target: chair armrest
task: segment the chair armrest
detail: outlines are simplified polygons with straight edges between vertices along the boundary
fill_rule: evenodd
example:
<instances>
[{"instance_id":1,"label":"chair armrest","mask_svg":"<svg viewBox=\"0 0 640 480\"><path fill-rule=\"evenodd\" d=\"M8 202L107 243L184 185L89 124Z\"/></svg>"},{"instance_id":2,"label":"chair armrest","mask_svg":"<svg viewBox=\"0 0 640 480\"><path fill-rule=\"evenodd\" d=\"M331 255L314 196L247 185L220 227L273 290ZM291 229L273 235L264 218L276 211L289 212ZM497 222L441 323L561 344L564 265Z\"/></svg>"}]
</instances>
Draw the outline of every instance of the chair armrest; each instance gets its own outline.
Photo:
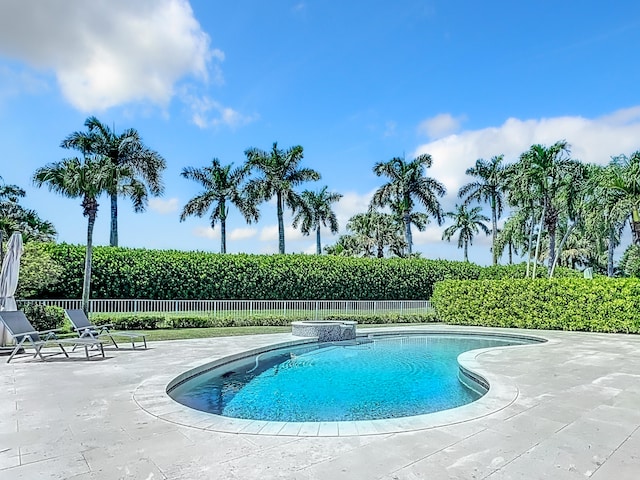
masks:
<instances>
[{"instance_id":1,"label":"chair armrest","mask_svg":"<svg viewBox=\"0 0 640 480\"><path fill-rule=\"evenodd\" d=\"M56 331L57 332L58 332L62 330L61 328L56 328L58 329L53 329L42 331L36 332L40 335L44 336L44 341L48 341L52 339L57 339Z\"/></svg>"},{"instance_id":2,"label":"chair armrest","mask_svg":"<svg viewBox=\"0 0 640 480\"><path fill-rule=\"evenodd\" d=\"M62 328L56 328L58 329L53 329L41 331L36 332L36 333L41 334L46 334L51 333L58 332L62 330Z\"/></svg>"},{"instance_id":3,"label":"chair armrest","mask_svg":"<svg viewBox=\"0 0 640 480\"><path fill-rule=\"evenodd\" d=\"M106 329L110 328L114 326L112 323L107 323L109 324L105 324L94 326L94 328L99 329Z\"/></svg>"}]
</instances>

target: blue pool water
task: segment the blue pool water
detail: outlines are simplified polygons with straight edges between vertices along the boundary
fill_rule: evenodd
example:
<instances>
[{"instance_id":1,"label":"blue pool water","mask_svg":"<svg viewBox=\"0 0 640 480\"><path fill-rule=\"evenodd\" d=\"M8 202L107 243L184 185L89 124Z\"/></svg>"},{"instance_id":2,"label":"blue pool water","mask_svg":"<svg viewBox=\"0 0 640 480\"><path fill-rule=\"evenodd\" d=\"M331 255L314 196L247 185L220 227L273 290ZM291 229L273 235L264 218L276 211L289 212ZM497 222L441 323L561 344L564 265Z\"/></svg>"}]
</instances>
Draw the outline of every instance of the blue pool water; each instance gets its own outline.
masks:
<instances>
[{"instance_id":1,"label":"blue pool water","mask_svg":"<svg viewBox=\"0 0 640 480\"><path fill-rule=\"evenodd\" d=\"M375 337L348 342L318 343L282 348L228 363L192 378L171 390L170 394L176 401L195 409L235 418L275 421L336 421L392 418L424 414L460 406L480 398L483 394L466 386L458 379L459 367L456 359L460 353L473 349L531 343L531 340L506 337L490 337L471 335L452 335L435 334Z\"/></svg>"}]
</instances>

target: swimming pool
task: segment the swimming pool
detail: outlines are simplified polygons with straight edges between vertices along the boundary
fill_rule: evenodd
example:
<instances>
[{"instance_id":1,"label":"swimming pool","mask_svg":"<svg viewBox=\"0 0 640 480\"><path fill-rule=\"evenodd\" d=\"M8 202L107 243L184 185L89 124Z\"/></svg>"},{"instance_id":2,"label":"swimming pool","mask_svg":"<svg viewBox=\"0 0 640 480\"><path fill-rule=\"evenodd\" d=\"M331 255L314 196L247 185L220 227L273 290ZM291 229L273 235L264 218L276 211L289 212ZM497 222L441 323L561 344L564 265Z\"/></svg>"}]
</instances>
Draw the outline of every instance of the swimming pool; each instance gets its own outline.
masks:
<instances>
[{"instance_id":1,"label":"swimming pool","mask_svg":"<svg viewBox=\"0 0 640 480\"><path fill-rule=\"evenodd\" d=\"M167 392L176 401L194 409L233 418L272 421L301 422L317 422L384 419L419 415L448 409L470 403L484 395L487 386L483 379L459 367L457 360L459 354L473 349L538 343L533 339L501 336L434 334L373 336L346 342L310 343L273 349L253 356L223 363L171 386Z\"/></svg>"}]
</instances>

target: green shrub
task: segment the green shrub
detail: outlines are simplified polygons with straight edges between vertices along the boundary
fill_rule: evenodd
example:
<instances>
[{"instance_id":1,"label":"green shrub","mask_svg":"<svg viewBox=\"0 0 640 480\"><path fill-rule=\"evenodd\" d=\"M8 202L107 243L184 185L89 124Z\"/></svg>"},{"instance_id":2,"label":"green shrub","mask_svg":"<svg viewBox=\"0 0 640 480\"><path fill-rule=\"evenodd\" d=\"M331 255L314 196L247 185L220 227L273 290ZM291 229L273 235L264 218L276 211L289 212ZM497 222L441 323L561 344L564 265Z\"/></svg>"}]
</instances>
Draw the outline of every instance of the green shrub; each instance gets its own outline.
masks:
<instances>
[{"instance_id":1,"label":"green shrub","mask_svg":"<svg viewBox=\"0 0 640 480\"><path fill-rule=\"evenodd\" d=\"M36 295L59 282L64 269L58 262L53 259L50 252L51 246L38 242L29 242L24 244L24 251L20 263L19 280L16 292L16 297L21 298L29 298Z\"/></svg>"},{"instance_id":2,"label":"green shrub","mask_svg":"<svg viewBox=\"0 0 640 480\"><path fill-rule=\"evenodd\" d=\"M633 277L640 278L640 246L636 245L630 245L624 253L621 259L620 264L620 270L624 276L629 277Z\"/></svg>"},{"instance_id":3,"label":"green shrub","mask_svg":"<svg viewBox=\"0 0 640 480\"><path fill-rule=\"evenodd\" d=\"M439 260L407 259L348 258L331 256L299 255L241 255L102 247L94 247L93 256L91 298L199 299L335 299L370 300L425 299L430 298L434 282L446 279L476 279L482 267L470 263ZM85 247L65 244L49 245L50 256L65 269L56 284L33 293L35 298L81 298Z\"/></svg>"},{"instance_id":4,"label":"green shrub","mask_svg":"<svg viewBox=\"0 0 640 480\"><path fill-rule=\"evenodd\" d=\"M485 267L480 270L479 275L476 279L484 280L521 279L526 278L527 266L526 262L524 263L509 265L498 265ZM583 276L582 272L573 269L562 267L556 267L554 274L554 278L560 278L573 277L578 278ZM548 268L539 265L536 269L536 278L548 278ZM532 265L530 265L530 276L532 273Z\"/></svg>"},{"instance_id":5,"label":"green shrub","mask_svg":"<svg viewBox=\"0 0 640 480\"><path fill-rule=\"evenodd\" d=\"M354 320L361 324L391 324L396 323L400 324L405 323L428 323L438 321L435 311L418 314L381 314L337 315L331 315L324 318L327 320Z\"/></svg>"},{"instance_id":6,"label":"green shrub","mask_svg":"<svg viewBox=\"0 0 640 480\"><path fill-rule=\"evenodd\" d=\"M23 312L34 328L38 331L43 331L63 328L65 325L65 316L64 311L61 307L27 304L20 307ZM64 330L68 331L71 329L66 329Z\"/></svg>"},{"instance_id":7,"label":"green shrub","mask_svg":"<svg viewBox=\"0 0 640 480\"><path fill-rule=\"evenodd\" d=\"M640 279L616 279L600 278L589 280L574 278L544 279L529 280L525 279L462 281L446 281L436 284L432 300L438 316L444 322L453 324L542 329L577 330L586 331L636 333L640 332Z\"/></svg>"},{"instance_id":8,"label":"green shrub","mask_svg":"<svg viewBox=\"0 0 640 480\"><path fill-rule=\"evenodd\" d=\"M207 313L197 314L189 313L185 314L175 313L168 314L146 313L108 313L96 313L91 316L92 322L96 324L112 323L115 329L124 330L139 330L165 328L175 329L184 328L240 327L245 326L286 326L297 320L312 320L311 315L300 314L296 315L260 314L242 317L234 316L215 316ZM435 312L402 314L343 314L326 316L324 320L354 320L362 324L413 323L423 323L436 321Z\"/></svg>"},{"instance_id":9,"label":"green shrub","mask_svg":"<svg viewBox=\"0 0 640 480\"><path fill-rule=\"evenodd\" d=\"M120 314L116 315L108 314L93 314L91 317L91 322L97 325L104 324L113 324L113 328L119 330L152 330L160 328L164 325L165 319L165 315L155 314L139 314L131 313L129 314Z\"/></svg>"}]
</instances>

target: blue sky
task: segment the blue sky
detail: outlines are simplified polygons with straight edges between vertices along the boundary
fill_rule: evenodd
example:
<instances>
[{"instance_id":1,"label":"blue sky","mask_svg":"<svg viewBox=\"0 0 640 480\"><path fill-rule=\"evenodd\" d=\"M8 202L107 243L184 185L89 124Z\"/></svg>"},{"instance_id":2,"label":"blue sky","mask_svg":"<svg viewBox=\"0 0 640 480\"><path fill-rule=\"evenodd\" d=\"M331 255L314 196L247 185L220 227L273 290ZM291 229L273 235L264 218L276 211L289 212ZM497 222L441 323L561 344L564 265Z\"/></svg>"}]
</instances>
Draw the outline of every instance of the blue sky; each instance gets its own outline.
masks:
<instances>
[{"instance_id":1,"label":"blue sky","mask_svg":"<svg viewBox=\"0 0 640 480\"><path fill-rule=\"evenodd\" d=\"M477 159L502 154L511 162L532 144L567 139L575 159L606 164L611 156L640 150L640 71L637 48L640 43L640 2L630 1L603 2L584 0L522 2L430 1L297 1L119 0L4 0L0 5L0 173L4 181L27 189L24 204L55 224L61 242L84 243L87 226L77 199L67 199L31 185L34 169L73 154L58 147L60 141L94 115L117 130L136 127L145 143L167 159L164 197L151 200L146 213L136 215L124 199L120 204L120 242L121 246L219 251L219 231L210 229L206 218L178 222L182 205L199 191L197 185L178 176L184 166L205 167L215 156L225 163L242 164L247 147L269 149L275 140L281 146L303 145L305 154L303 165L319 170L323 179L304 188L319 189L325 185L345 196L336 207L342 234L348 217L364 210L372 193L383 181L372 173L374 163L404 155L408 159L429 152L435 163L428 173L447 185L444 210L452 210L459 186L470 180L463 173ZM276 253L277 231L274 204L263 204L259 223L247 226L237 211L230 211L227 246L228 252ZM462 251L440 240L443 228L434 223L424 232L414 232L415 249L430 258L462 259ZM288 228L287 252L313 252L314 240ZM96 244L108 244L108 201L103 197L94 234ZM490 263L489 238L478 238L470 251L470 260L483 264ZM337 239L323 231L324 245Z\"/></svg>"}]
</instances>

